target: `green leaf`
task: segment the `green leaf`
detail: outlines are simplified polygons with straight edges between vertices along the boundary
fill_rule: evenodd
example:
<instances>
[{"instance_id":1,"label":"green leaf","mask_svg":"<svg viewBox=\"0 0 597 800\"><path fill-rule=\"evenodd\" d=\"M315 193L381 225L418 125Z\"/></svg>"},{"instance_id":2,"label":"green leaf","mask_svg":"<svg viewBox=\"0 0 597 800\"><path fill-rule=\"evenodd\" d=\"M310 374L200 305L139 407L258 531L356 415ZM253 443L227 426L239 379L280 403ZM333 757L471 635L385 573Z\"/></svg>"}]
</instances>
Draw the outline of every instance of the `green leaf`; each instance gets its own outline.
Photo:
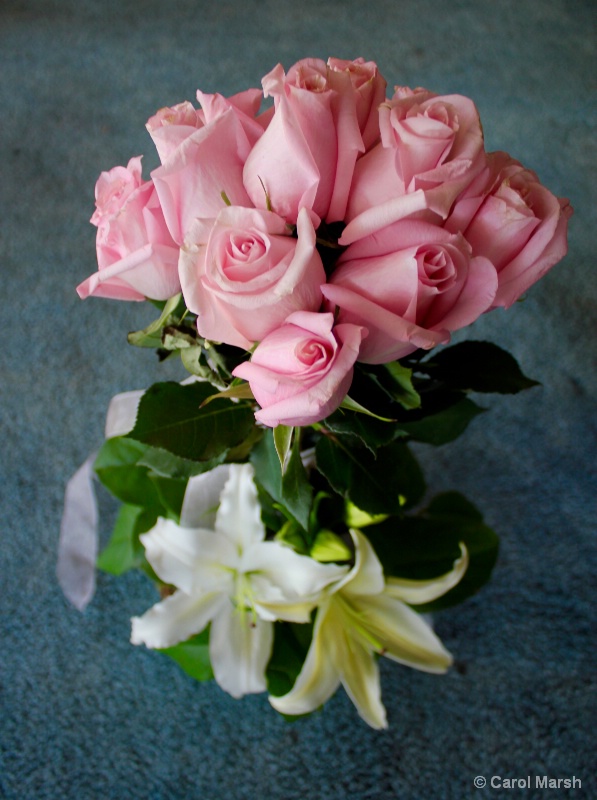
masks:
<instances>
[{"instance_id":1,"label":"green leaf","mask_svg":"<svg viewBox=\"0 0 597 800\"><path fill-rule=\"evenodd\" d=\"M274 641L272 653L266 672L267 685L269 693L274 696L280 696L287 693L293 686L305 660L311 639L313 626L309 623L302 624L283 622L276 622L274 630Z\"/></svg>"},{"instance_id":2,"label":"green leaf","mask_svg":"<svg viewBox=\"0 0 597 800\"><path fill-rule=\"evenodd\" d=\"M377 419L341 409L339 409L324 420L324 425L330 432L352 436L355 440L355 446L362 442L374 455L380 446L388 444L400 434L400 427L394 423L383 422Z\"/></svg>"},{"instance_id":3,"label":"green leaf","mask_svg":"<svg viewBox=\"0 0 597 800\"><path fill-rule=\"evenodd\" d=\"M155 485L150 477L148 467L139 464L146 451L146 447L142 444L127 437L113 437L105 441L96 458L94 468L99 479L108 490L124 503L156 509L160 509L161 505Z\"/></svg>"},{"instance_id":4,"label":"green leaf","mask_svg":"<svg viewBox=\"0 0 597 800\"><path fill-rule=\"evenodd\" d=\"M327 479L334 490L368 514L397 514L419 501L425 492L424 478L417 461L404 443L394 442L378 450L376 456L366 449L354 447L352 442L348 443L338 436L323 436L316 445L317 467Z\"/></svg>"},{"instance_id":5,"label":"green leaf","mask_svg":"<svg viewBox=\"0 0 597 800\"><path fill-rule=\"evenodd\" d=\"M251 453L250 460L254 467L258 481L276 502L283 506L302 527L307 532L309 528L309 516L313 495L313 491L308 479L300 457L300 449L299 437L295 437L288 466L282 477L280 465L273 438L273 431L269 429Z\"/></svg>"},{"instance_id":6,"label":"green leaf","mask_svg":"<svg viewBox=\"0 0 597 800\"><path fill-rule=\"evenodd\" d=\"M416 441L427 443L437 446L445 444L455 439L462 434L472 420L486 410L468 398L465 398L436 414L432 414L417 421L400 423L400 429Z\"/></svg>"},{"instance_id":7,"label":"green leaf","mask_svg":"<svg viewBox=\"0 0 597 800\"><path fill-rule=\"evenodd\" d=\"M105 572L115 575L120 575L132 568L139 567L144 559L144 549L139 539L139 535L151 529L157 521L157 514L137 506L125 504L120 507L116 523L109 542L97 559L97 567Z\"/></svg>"},{"instance_id":8,"label":"green leaf","mask_svg":"<svg viewBox=\"0 0 597 800\"><path fill-rule=\"evenodd\" d=\"M294 431L294 427L280 424L273 429L273 438L276 451L280 462L280 466L282 474L286 472L289 463L292 450L291 449Z\"/></svg>"},{"instance_id":9,"label":"green leaf","mask_svg":"<svg viewBox=\"0 0 597 800\"><path fill-rule=\"evenodd\" d=\"M187 481L154 475L150 475L150 477L156 487L157 492L161 503L165 510L168 517L178 523L180 519L180 515L185 492L187 485Z\"/></svg>"},{"instance_id":10,"label":"green leaf","mask_svg":"<svg viewBox=\"0 0 597 800\"><path fill-rule=\"evenodd\" d=\"M465 498L457 492L449 492L438 496L417 516L400 519L391 518L380 524L367 529L367 535L383 565L385 574L414 579L427 579L440 576L452 569L454 560L460 556L459 542L464 542L468 552L470 561L468 569L460 583L446 594L434 601L417 607L417 611L426 612L456 605L477 592L489 579L498 555L499 541L497 534L484 524L482 514Z\"/></svg>"},{"instance_id":11,"label":"green leaf","mask_svg":"<svg viewBox=\"0 0 597 800\"><path fill-rule=\"evenodd\" d=\"M145 446L145 451L138 461L139 466L145 466L153 472L162 477L177 479L187 479L211 470L223 462L229 451L224 451L218 456L207 461L197 462L177 456L161 448Z\"/></svg>"},{"instance_id":12,"label":"green leaf","mask_svg":"<svg viewBox=\"0 0 597 800\"><path fill-rule=\"evenodd\" d=\"M402 365L397 361L384 364L386 371L392 379L392 396L397 401L405 408L409 410L416 409L421 406L421 397L415 389L412 382L412 376L413 370Z\"/></svg>"},{"instance_id":13,"label":"green leaf","mask_svg":"<svg viewBox=\"0 0 597 800\"><path fill-rule=\"evenodd\" d=\"M153 322L143 330L132 332L128 334L128 342L133 345L141 347L158 348L162 346L162 329L167 326L179 324L186 311L186 307L181 293L165 302L160 317Z\"/></svg>"},{"instance_id":14,"label":"green leaf","mask_svg":"<svg viewBox=\"0 0 597 800\"><path fill-rule=\"evenodd\" d=\"M493 343L478 341L467 341L434 353L429 360L421 363L419 369L437 379L443 381L453 388L481 392L511 394L539 385L537 381L527 378L522 372L517 362L513 356Z\"/></svg>"},{"instance_id":15,"label":"green leaf","mask_svg":"<svg viewBox=\"0 0 597 800\"><path fill-rule=\"evenodd\" d=\"M203 682L213 679L213 672L209 656L209 626L204 631L184 642L168 648L157 649L158 651L166 655L178 663L181 668L190 676L196 680Z\"/></svg>"},{"instance_id":16,"label":"green leaf","mask_svg":"<svg viewBox=\"0 0 597 800\"><path fill-rule=\"evenodd\" d=\"M154 384L141 398L135 428L128 434L131 438L152 446L162 448L180 457L198 461L206 461L221 456L224 451L241 443L248 435L254 423L254 415L249 405L219 398L203 408L202 403L217 391L210 383L200 382L184 385L172 382Z\"/></svg>"}]
</instances>

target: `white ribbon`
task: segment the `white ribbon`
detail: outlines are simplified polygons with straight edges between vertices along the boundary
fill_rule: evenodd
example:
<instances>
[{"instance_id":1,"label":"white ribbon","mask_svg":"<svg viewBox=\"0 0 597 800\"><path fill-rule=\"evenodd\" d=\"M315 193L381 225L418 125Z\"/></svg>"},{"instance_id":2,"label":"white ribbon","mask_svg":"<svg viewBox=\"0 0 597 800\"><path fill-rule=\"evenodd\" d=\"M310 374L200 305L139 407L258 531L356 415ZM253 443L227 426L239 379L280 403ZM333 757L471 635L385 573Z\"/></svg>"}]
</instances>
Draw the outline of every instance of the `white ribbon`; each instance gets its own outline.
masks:
<instances>
[{"instance_id":1,"label":"white ribbon","mask_svg":"<svg viewBox=\"0 0 597 800\"><path fill-rule=\"evenodd\" d=\"M56 572L59 583L65 596L78 610L83 611L93 596L95 589L95 565L98 547L98 515L97 502L93 484L93 465L96 453L88 458L67 483L65 494L64 509L61 524Z\"/></svg>"}]
</instances>

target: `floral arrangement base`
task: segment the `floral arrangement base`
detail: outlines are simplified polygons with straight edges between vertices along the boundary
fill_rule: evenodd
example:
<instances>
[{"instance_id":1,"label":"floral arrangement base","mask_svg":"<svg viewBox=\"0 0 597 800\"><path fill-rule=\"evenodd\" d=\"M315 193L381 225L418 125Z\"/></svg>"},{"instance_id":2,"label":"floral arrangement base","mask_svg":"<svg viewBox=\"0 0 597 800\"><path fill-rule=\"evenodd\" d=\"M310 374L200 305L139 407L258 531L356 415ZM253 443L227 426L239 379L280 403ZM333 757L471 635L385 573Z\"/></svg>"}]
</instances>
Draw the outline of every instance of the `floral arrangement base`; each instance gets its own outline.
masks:
<instances>
[{"instance_id":1,"label":"floral arrangement base","mask_svg":"<svg viewBox=\"0 0 597 800\"><path fill-rule=\"evenodd\" d=\"M78 286L79 296L150 302L157 310L151 324L127 336L133 346L156 348L160 359L179 359L188 377L115 396L109 406L104 445L77 472L67 487L58 565L59 580L71 602L83 609L93 596L96 566L112 575L139 568L156 584L161 599L132 623L131 642L161 651L198 680L213 679L234 697L267 690L272 708L289 717L317 711L342 684L363 720L376 729L387 725L379 678L378 656L430 673L445 673L453 660L428 622L427 612L461 603L489 580L499 542L475 505L455 490L431 498L410 442L442 446L458 437L482 410L470 393L514 393L533 387L512 356L491 342L469 341L449 346L451 334L495 308L510 306L565 255L570 204L543 187L536 174L503 152L486 153L478 112L470 98L398 86L388 99L385 81L374 62L310 59L299 60L287 73L279 64L254 88L229 97L197 92L200 108L187 101L159 110L146 124L162 163L143 181L141 156L101 174L95 188L98 270ZM99 556L94 477L122 503L112 537Z\"/></svg>"}]
</instances>

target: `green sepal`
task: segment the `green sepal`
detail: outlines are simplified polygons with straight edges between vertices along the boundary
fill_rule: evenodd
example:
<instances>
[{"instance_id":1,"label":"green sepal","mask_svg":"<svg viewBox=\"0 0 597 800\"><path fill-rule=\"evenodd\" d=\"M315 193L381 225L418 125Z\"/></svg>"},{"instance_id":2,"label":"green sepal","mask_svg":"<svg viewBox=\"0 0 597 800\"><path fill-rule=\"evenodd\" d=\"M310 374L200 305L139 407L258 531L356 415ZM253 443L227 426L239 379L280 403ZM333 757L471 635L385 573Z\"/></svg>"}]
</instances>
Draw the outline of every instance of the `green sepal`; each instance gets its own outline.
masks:
<instances>
[{"instance_id":1,"label":"green sepal","mask_svg":"<svg viewBox=\"0 0 597 800\"><path fill-rule=\"evenodd\" d=\"M383 565L386 575L414 579L427 579L440 576L451 570L454 562L460 555L459 542L465 543L469 557L469 566L461 581L445 595L427 604L416 606L416 611L429 612L456 605L477 592L489 580L498 555L499 539L496 533L484 523L483 518L477 508L458 492L448 492L436 496L425 509L416 516L399 519L394 517L367 529L367 535Z\"/></svg>"},{"instance_id":2,"label":"green sepal","mask_svg":"<svg viewBox=\"0 0 597 800\"><path fill-rule=\"evenodd\" d=\"M333 562L350 560L352 557L352 551L342 539L331 530L322 529L317 534L309 553L310 557L320 562Z\"/></svg>"},{"instance_id":3,"label":"green sepal","mask_svg":"<svg viewBox=\"0 0 597 800\"><path fill-rule=\"evenodd\" d=\"M357 528L359 529L382 522L390 515L386 514L370 514L359 508L350 501L346 501L345 506L345 519L346 525L350 528Z\"/></svg>"},{"instance_id":4,"label":"green sepal","mask_svg":"<svg viewBox=\"0 0 597 800\"><path fill-rule=\"evenodd\" d=\"M129 343L138 347L153 348L157 348L162 347L162 331L165 327L178 324L184 316L186 312L186 307L181 293L169 299L164 303L160 317L144 329L134 332L129 333L127 338Z\"/></svg>"},{"instance_id":5,"label":"green sepal","mask_svg":"<svg viewBox=\"0 0 597 800\"><path fill-rule=\"evenodd\" d=\"M426 361L420 363L418 370L444 382L452 388L485 393L498 393L511 394L539 385L537 381L527 378L521 370L515 358L509 353L493 343L480 341L466 341L435 353Z\"/></svg>"},{"instance_id":6,"label":"green sepal","mask_svg":"<svg viewBox=\"0 0 597 800\"><path fill-rule=\"evenodd\" d=\"M383 422L395 422L395 420L377 415L377 414L369 410L357 402L346 395L340 405L340 408L369 416L374 418Z\"/></svg>"},{"instance_id":7,"label":"green sepal","mask_svg":"<svg viewBox=\"0 0 597 800\"><path fill-rule=\"evenodd\" d=\"M144 549L139 539L139 535L151 529L157 521L157 513L138 506L123 504L120 508L110 540L97 559L96 565L100 570L115 575L120 575L132 568L140 567L144 559Z\"/></svg>"},{"instance_id":8,"label":"green sepal","mask_svg":"<svg viewBox=\"0 0 597 800\"><path fill-rule=\"evenodd\" d=\"M304 535L304 530L294 519L286 520L286 521L280 529L275 535L274 539L282 544L290 547L298 553L302 555L306 555L310 552L306 543Z\"/></svg>"},{"instance_id":9,"label":"green sepal","mask_svg":"<svg viewBox=\"0 0 597 800\"><path fill-rule=\"evenodd\" d=\"M186 641L168 648L158 648L158 651L172 659L191 677L200 682L210 681L214 677L209 656L209 625L204 631Z\"/></svg>"},{"instance_id":10,"label":"green sepal","mask_svg":"<svg viewBox=\"0 0 597 800\"><path fill-rule=\"evenodd\" d=\"M221 456L224 451L241 443L248 435L254 423L253 411L247 403L235 403L226 399L217 399L203 407L203 402L217 391L210 383L198 381L190 384L182 385L175 382L167 382L155 384L147 390L140 400L136 423L129 437L145 444L164 449L180 457L196 461L207 461Z\"/></svg>"},{"instance_id":11,"label":"green sepal","mask_svg":"<svg viewBox=\"0 0 597 800\"><path fill-rule=\"evenodd\" d=\"M402 510L411 507L421 499L425 490L424 478L417 461L406 445L401 442L394 442L378 449L376 455L365 449L355 447L352 441L347 442L338 436L323 436L316 445L317 468L325 477L336 492L359 508L371 514L399 514Z\"/></svg>"}]
</instances>

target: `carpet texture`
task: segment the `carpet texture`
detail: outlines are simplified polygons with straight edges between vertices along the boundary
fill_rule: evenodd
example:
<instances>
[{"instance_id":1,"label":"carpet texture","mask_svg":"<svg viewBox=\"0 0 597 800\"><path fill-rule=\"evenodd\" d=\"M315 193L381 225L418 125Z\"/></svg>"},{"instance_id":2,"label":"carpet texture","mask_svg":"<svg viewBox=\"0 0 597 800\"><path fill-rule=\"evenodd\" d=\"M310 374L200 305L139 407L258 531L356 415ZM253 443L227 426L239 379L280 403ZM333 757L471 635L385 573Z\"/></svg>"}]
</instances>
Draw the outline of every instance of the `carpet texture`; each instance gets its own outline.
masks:
<instances>
[{"instance_id":1,"label":"carpet texture","mask_svg":"<svg viewBox=\"0 0 597 800\"><path fill-rule=\"evenodd\" d=\"M369 3L334 0L208 2L140 0L4 0L0 5L0 252L3 326L0 352L1 504L0 796L12 800L100 799L369 800L503 796L497 789L474 789L474 776L522 778L546 775L582 779L582 791L517 790L517 797L596 797L594 613L595 579L595 324L597 305L593 236L596 230L595 59L596 10L591 0L381 0ZM433 490L460 489L474 501L503 540L492 584L457 609L436 615L436 628L458 664L446 677L426 675L384 662L380 665L390 730L379 733L366 728L341 690L322 713L289 725L271 711L265 695L235 701L212 684L196 684L163 656L129 644L129 618L154 604L155 589L140 575L99 576L96 598L82 615L67 604L54 577L64 483L102 439L104 416L111 395L183 373L157 364L154 354L127 347L126 333L151 321L150 307L92 299L80 302L73 288L95 269L94 230L89 224L98 173L143 152L145 176L158 162L143 124L158 108L195 97L196 88L230 94L253 85L279 61L287 67L303 56L374 59L389 82L472 96L480 109L488 150L504 149L536 171L549 189L573 202L569 255L514 308L481 318L464 336L491 340L515 354L526 373L543 384L519 396L482 398L492 410L476 419L461 440L440 449L418 449ZM102 497L102 538L108 536L115 506Z\"/></svg>"}]
</instances>

